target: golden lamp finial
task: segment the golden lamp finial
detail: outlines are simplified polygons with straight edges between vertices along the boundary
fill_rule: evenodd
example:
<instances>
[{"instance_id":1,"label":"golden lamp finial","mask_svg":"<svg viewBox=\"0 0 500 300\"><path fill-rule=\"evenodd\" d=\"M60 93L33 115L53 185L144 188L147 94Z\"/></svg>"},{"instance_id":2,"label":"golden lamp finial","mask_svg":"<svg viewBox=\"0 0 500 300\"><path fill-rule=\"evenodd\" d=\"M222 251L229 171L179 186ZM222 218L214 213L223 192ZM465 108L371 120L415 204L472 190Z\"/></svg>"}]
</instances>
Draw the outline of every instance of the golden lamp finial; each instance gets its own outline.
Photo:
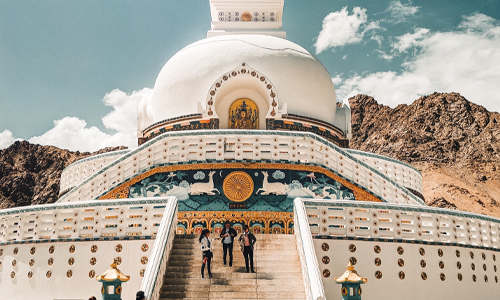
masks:
<instances>
[{"instance_id":1,"label":"golden lamp finial","mask_svg":"<svg viewBox=\"0 0 500 300\"><path fill-rule=\"evenodd\" d=\"M104 281L118 281L125 282L130 280L130 276L124 275L118 268L117 270L118 261L115 257L110 265L110 268L105 272L103 274L96 277L96 280L101 282Z\"/></svg>"},{"instance_id":2,"label":"golden lamp finial","mask_svg":"<svg viewBox=\"0 0 500 300\"><path fill-rule=\"evenodd\" d=\"M348 282L355 283L365 283L367 282L367 278L360 277L357 273L357 272L354 268L353 264L350 261L347 266L347 270L345 272L342 276L338 278L334 278L334 280L338 283Z\"/></svg>"}]
</instances>

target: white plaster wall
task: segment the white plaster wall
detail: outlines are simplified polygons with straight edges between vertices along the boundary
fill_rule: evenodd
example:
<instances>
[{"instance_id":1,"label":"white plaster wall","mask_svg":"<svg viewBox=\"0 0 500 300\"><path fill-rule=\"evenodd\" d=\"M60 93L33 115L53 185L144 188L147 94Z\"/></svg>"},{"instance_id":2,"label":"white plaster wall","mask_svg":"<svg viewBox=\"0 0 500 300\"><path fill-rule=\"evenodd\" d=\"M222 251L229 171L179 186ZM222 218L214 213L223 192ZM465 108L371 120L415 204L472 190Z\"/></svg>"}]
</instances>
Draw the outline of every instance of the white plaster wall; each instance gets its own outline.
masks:
<instances>
[{"instance_id":1,"label":"white plaster wall","mask_svg":"<svg viewBox=\"0 0 500 300\"><path fill-rule=\"evenodd\" d=\"M41 243L0 246L4 253L0 258L2 264L0 268L0 283L1 299L34 299L41 300L64 299L87 299L93 295L100 299L101 284L94 278L89 278L89 272L94 269L96 276L105 272L114 258L120 256L123 263L117 267L126 275L131 275L130 281L123 284L123 300L135 300L135 294L139 289L142 279L139 272L147 267L141 263L141 257L145 256L149 258L154 240L122 240L118 241L63 242L55 243ZM123 245L123 250L119 253L115 252L115 247L119 244ZM141 250L141 244L147 244L149 248L146 253ZM91 252L91 245L97 245L98 250L95 254ZM92 266L89 261L94 256L97 260L96 265ZM72 278L67 278L66 274L68 270L72 270L73 274ZM55 248L54 254L49 254L49 248L53 244ZM67 262L72 256L75 261L71 267ZM70 254L69 249L71 245L75 245L75 252ZM47 279L46 274L48 270L52 270L52 277ZM28 266L30 259L34 259L35 263L33 267ZM54 262L52 266L48 265L48 258L53 258ZM32 247L37 247L34 255L29 254ZM16 246L19 250L18 254L14 256L13 251ZM33 271L33 277L29 280L28 271ZM14 280L10 277L13 270L16 274ZM17 265L13 267L12 262L15 258Z\"/></svg>"},{"instance_id":2,"label":"white plaster wall","mask_svg":"<svg viewBox=\"0 0 500 300\"><path fill-rule=\"evenodd\" d=\"M450 299L495 299L499 297L500 283L495 283L495 276L500 276L494 269L500 257L500 253L487 250L448 246L426 245L403 243L322 239L313 239L321 275L326 268L332 273L329 278L322 277L327 300L341 300L340 285L335 283L334 277L340 277L345 271L350 257L354 257L358 260L355 269L359 275L368 279L367 284L362 285L363 292L362 296L363 300L387 299L405 299L418 300L439 299L443 300ZM382 279L376 279L374 273L378 270L382 272ZM331 259L329 264L324 264L322 260L323 256L327 256ZM376 267L374 261L376 257L381 258L381 265ZM329 251L322 251L322 243L328 243ZM374 252L374 245L378 245L382 248L379 254ZM356 245L356 250L353 254L348 249L351 244ZM398 267L398 261L401 257L404 261L404 267ZM405 279L401 280L398 275L401 270L405 273ZM403 255L399 255L397 249L400 245L404 250ZM421 272L426 272L428 278L424 281L421 277ZM426 261L427 266L423 268L419 265L422 259ZM422 247L425 251L425 255L421 256L418 250ZM438 257L438 249L443 249L443 257ZM440 276L441 272L446 275L445 281L441 281ZM439 261L444 261L444 270L439 267ZM476 271L472 271L470 263L475 263ZM460 272L464 279L460 282L457 277ZM457 269L458 260L462 265L461 270ZM473 282L472 277L474 273L477 277L477 281ZM456 250L460 251L460 259L455 254ZM482 260L482 253L486 253L486 260ZM492 260L493 254L496 254L497 262ZM474 259L471 259L470 251L474 252ZM483 264L487 265L487 270L483 271ZM484 279L484 275L488 275L488 283Z\"/></svg>"},{"instance_id":3,"label":"white plaster wall","mask_svg":"<svg viewBox=\"0 0 500 300\"><path fill-rule=\"evenodd\" d=\"M225 73L244 63L261 73L273 83L280 101L280 109L284 102L288 102L288 112L320 119L330 123L334 122L336 106L335 91L330 75L326 70L308 51L296 44L281 38L261 35L231 35L208 38L194 43L177 52L165 65L158 76L154 89L152 104L154 114L153 122L161 121L166 119L198 112L198 103L205 105L205 100L214 82Z\"/></svg>"}]
</instances>

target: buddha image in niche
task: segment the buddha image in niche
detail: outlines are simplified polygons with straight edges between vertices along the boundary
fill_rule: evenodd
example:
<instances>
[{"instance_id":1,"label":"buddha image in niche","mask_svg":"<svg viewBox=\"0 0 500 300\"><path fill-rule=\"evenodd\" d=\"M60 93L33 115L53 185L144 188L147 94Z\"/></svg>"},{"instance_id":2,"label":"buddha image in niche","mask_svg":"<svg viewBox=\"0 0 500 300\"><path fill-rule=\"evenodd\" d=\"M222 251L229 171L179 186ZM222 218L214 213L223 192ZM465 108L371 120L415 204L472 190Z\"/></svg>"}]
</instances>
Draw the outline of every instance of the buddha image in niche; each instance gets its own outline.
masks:
<instances>
[{"instance_id":1,"label":"buddha image in niche","mask_svg":"<svg viewBox=\"0 0 500 300\"><path fill-rule=\"evenodd\" d=\"M248 99L238 99L231 105L229 114L230 128L235 129L258 129L258 110L256 104L252 101Z\"/></svg>"}]
</instances>

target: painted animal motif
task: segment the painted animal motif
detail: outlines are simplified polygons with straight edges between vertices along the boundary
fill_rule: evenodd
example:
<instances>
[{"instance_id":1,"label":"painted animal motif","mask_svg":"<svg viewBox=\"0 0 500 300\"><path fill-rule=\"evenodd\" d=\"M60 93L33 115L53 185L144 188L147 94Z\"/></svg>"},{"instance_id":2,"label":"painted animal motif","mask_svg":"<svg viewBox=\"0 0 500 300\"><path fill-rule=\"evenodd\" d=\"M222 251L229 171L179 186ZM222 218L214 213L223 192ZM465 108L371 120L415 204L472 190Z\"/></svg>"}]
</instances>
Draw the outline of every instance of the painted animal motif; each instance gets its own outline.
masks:
<instances>
[{"instance_id":1,"label":"painted animal motif","mask_svg":"<svg viewBox=\"0 0 500 300\"><path fill-rule=\"evenodd\" d=\"M214 191L216 191L220 194L219 190L215 188L214 189L213 176L215 173L215 171L210 171L209 174L209 182L205 183L206 182L200 182L194 183L190 185L190 194L193 195L198 195L202 194L215 195Z\"/></svg>"},{"instance_id":2,"label":"painted animal motif","mask_svg":"<svg viewBox=\"0 0 500 300\"><path fill-rule=\"evenodd\" d=\"M268 180L269 175L268 175L267 171L261 171L264 176L263 185L262 183L262 188L260 188L256 191L256 195L259 191L262 191L261 195L267 195L272 194L279 195L283 195L287 194L288 185L279 182L269 183Z\"/></svg>"}]
</instances>

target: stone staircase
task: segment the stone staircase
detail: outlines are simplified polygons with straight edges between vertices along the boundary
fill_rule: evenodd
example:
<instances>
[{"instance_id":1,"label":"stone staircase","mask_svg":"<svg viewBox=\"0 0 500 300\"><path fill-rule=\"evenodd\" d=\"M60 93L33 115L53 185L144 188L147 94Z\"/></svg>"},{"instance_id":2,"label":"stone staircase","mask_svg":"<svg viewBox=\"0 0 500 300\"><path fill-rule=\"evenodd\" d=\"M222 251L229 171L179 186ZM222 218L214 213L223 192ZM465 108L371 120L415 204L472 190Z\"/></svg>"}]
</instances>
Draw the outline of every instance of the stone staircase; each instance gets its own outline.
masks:
<instances>
[{"instance_id":1,"label":"stone staircase","mask_svg":"<svg viewBox=\"0 0 500 300\"><path fill-rule=\"evenodd\" d=\"M212 261L212 269L213 279L201 279L201 251L198 236L190 235L176 235L172 252L162 288L161 299L238 299L242 300L259 299L306 299L295 235L262 235L256 235L257 241L254 252L254 266L256 273L246 273L244 257L236 240L233 252L233 267L224 267L222 257L222 244L218 241L213 241L216 244ZM207 270L204 277L208 277Z\"/></svg>"}]
</instances>

